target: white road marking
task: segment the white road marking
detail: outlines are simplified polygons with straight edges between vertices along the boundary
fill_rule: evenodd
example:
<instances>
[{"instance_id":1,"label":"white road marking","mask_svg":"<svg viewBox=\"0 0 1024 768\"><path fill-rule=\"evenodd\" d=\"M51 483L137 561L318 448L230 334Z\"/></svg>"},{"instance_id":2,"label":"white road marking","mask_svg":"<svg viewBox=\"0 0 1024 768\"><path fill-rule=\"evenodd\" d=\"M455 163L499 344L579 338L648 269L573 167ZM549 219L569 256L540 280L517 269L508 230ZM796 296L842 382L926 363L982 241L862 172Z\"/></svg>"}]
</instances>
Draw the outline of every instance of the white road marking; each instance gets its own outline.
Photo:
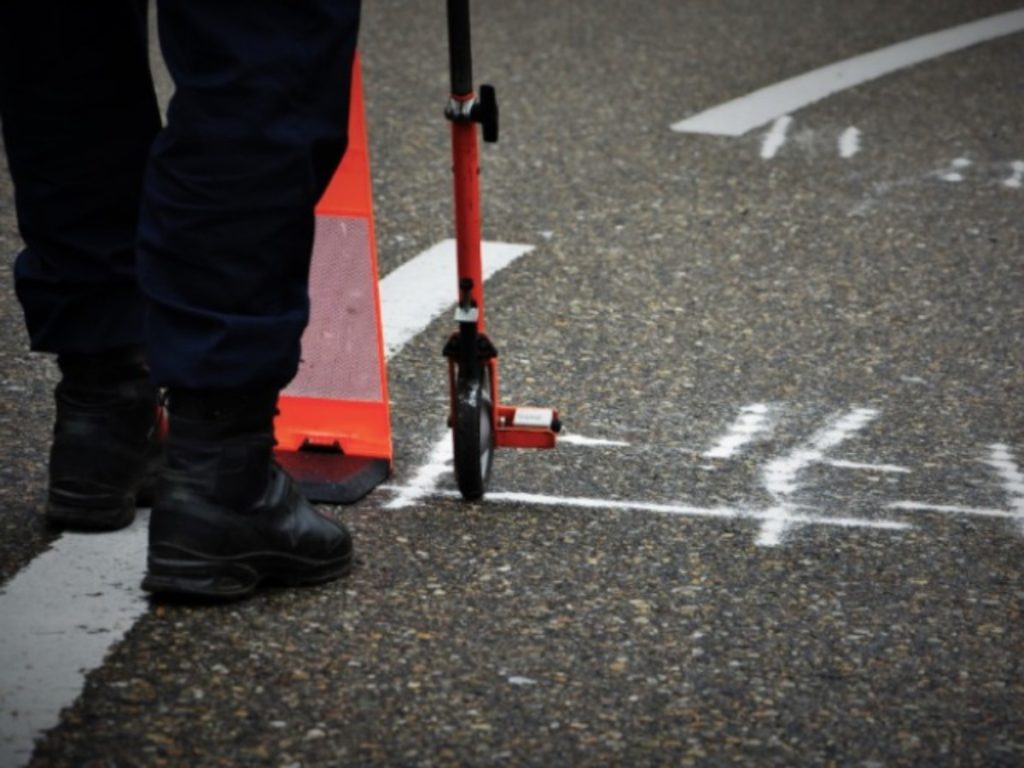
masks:
<instances>
[{"instance_id":1,"label":"white road marking","mask_svg":"<svg viewBox=\"0 0 1024 768\"><path fill-rule=\"evenodd\" d=\"M886 464L873 464L853 462L838 460L830 460L823 463L832 467L873 472L888 473L911 473L910 469L902 466Z\"/></svg>"},{"instance_id":2,"label":"white road marking","mask_svg":"<svg viewBox=\"0 0 1024 768\"><path fill-rule=\"evenodd\" d=\"M456 253L454 240L444 240L395 269L380 282L381 309L386 357L391 357L435 319L454 304L457 297ZM485 281L533 249L532 245L484 242L482 252L483 276Z\"/></svg>"},{"instance_id":3,"label":"white road marking","mask_svg":"<svg viewBox=\"0 0 1024 768\"><path fill-rule=\"evenodd\" d=\"M990 457L985 462L999 473L1006 493L1009 499L1012 513L1018 520L1022 533L1024 533L1024 477L1017 464L1009 446L999 443L990 445Z\"/></svg>"},{"instance_id":4,"label":"white road marking","mask_svg":"<svg viewBox=\"0 0 1024 768\"><path fill-rule=\"evenodd\" d=\"M878 416L875 410L860 408L847 413L813 436L810 441L787 456L769 463L764 472L765 484L777 503L765 510L742 506L697 507L692 505L501 491L487 491L487 502L597 510L628 511L718 519L750 519L762 523L757 544L764 546L778 545L787 529L793 526L811 525L888 530L905 530L913 526L903 521L875 520L854 517L811 514L789 498L797 489L797 474L814 463L826 463L845 468L887 472L908 472L904 467L826 460L825 454ZM405 486L380 486L397 495L385 508L405 508L430 497L458 499L462 497L457 491L439 488L441 478L450 471L452 452L450 439L447 431L435 445L430 457ZM744 426L742 416L766 416L770 406L758 404L744 408L732 432L745 439L750 432L762 428L748 421ZM730 455L735 446L731 440L721 442L723 455Z\"/></svg>"},{"instance_id":5,"label":"white road marking","mask_svg":"<svg viewBox=\"0 0 1024 768\"><path fill-rule=\"evenodd\" d=\"M914 65L974 45L1024 30L1024 9L1018 9L915 38L822 67L784 81L771 85L702 112L672 125L672 131L731 136L739 136L836 93Z\"/></svg>"},{"instance_id":6,"label":"white road marking","mask_svg":"<svg viewBox=\"0 0 1024 768\"><path fill-rule=\"evenodd\" d=\"M487 502L525 505L628 512L640 512L691 517L719 519L745 519L764 521L769 518L770 510L761 510L745 507L700 507L689 505L583 497L566 497L532 493L489 491L486 496ZM813 515L802 512L795 505L790 512L790 518L794 524L889 530L905 530L914 526L902 521L874 520L842 516ZM435 490L431 495L439 497L456 499L461 497L457 491Z\"/></svg>"},{"instance_id":7,"label":"white road marking","mask_svg":"<svg viewBox=\"0 0 1024 768\"><path fill-rule=\"evenodd\" d=\"M859 129L851 126L844 131L839 137L838 142L838 150L841 158L846 159L851 158L860 151L861 145L860 139L862 134Z\"/></svg>"},{"instance_id":8,"label":"white road marking","mask_svg":"<svg viewBox=\"0 0 1024 768\"><path fill-rule=\"evenodd\" d=\"M775 505L767 511L757 543L763 546L775 546L779 544L786 531L798 519L794 513L796 506L790 499L799 488L797 479L800 472L813 464L824 461L826 452L837 446L854 433L862 429L878 415L874 409L858 408L844 415L812 437L806 445L798 447L787 456L769 462L763 470L763 480L765 487L775 500Z\"/></svg>"},{"instance_id":9,"label":"white road marking","mask_svg":"<svg viewBox=\"0 0 1024 768\"><path fill-rule=\"evenodd\" d=\"M628 442L598 438L591 438L579 435L569 434L559 434L558 439L559 446L564 444L591 447L631 447Z\"/></svg>"},{"instance_id":10,"label":"white road marking","mask_svg":"<svg viewBox=\"0 0 1024 768\"><path fill-rule=\"evenodd\" d=\"M1009 188L1020 189L1024 183L1024 161L1020 160L1016 160L1011 162L1012 175L1003 181L1003 185Z\"/></svg>"},{"instance_id":11,"label":"white road marking","mask_svg":"<svg viewBox=\"0 0 1024 768\"><path fill-rule=\"evenodd\" d=\"M961 157L951 161L949 168L939 172L939 178L944 181L955 183L961 182L965 179L961 171L973 165L970 159Z\"/></svg>"},{"instance_id":12,"label":"white road marking","mask_svg":"<svg viewBox=\"0 0 1024 768\"><path fill-rule=\"evenodd\" d=\"M134 526L124 531L96 536L65 534L15 576L0 593L0 690L0 766L18 766L30 760L34 736L58 723L60 710L75 700L80 692L85 673L101 664L108 649L121 640L130 627L149 609L140 587L146 552L146 515L140 515ZM457 291L455 244L448 239L415 257L380 281L386 357L392 358L404 345L455 303ZM534 248L528 245L484 242L482 255L485 280ZM429 488L445 470L440 447L435 447L436 465L428 464L417 476L418 487Z\"/></svg>"},{"instance_id":13,"label":"white road marking","mask_svg":"<svg viewBox=\"0 0 1024 768\"><path fill-rule=\"evenodd\" d=\"M1007 519L1016 517L1014 513L1003 510L969 507L954 505L942 505L911 501L899 501L885 505L889 509L943 513L958 515L987 517Z\"/></svg>"},{"instance_id":14,"label":"white road marking","mask_svg":"<svg viewBox=\"0 0 1024 768\"><path fill-rule=\"evenodd\" d=\"M441 479L452 471L453 457L452 439L450 431L446 429L438 440L436 440L425 463L418 468L407 484L398 488L397 496L385 505L385 509L399 509L411 506L433 493Z\"/></svg>"},{"instance_id":15,"label":"white road marking","mask_svg":"<svg viewBox=\"0 0 1024 768\"><path fill-rule=\"evenodd\" d=\"M397 495L383 507L387 509L400 509L412 506L434 494L441 480L453 471L453 448L450 430L446 429L435 442L425 463L418 467L407 483L401 486L381 486L381 490L393 491ZM593 438L575 435L559 435L559 444L567 443L573 445L589 447L630 447L626 442Z\"/></svg>"},{"instance_id":16,"label":"white road marking","mask_svg":"<svg viewBox=\"0 0 1024 768\"><path fill-rule=\"evenodd\" d=\"M776 119L771 128L764 136L760 153L762 158L767 160L773 158L786 141L786 136L789 128L792 123L792 117L785 115Z\"/></svg>"},{"instance_id":17,"label":"white road marking","mask_svg":"<svg viewBox=\"0 0 1024 768\"><path fill-rule=\"evenodd\" d=\"M771 428L770 409L768 405L760 403L746 406L741 409L739 417L728 429L725 435L718 439L713 447L702 455L708 458L719 458L726 459L731 458L735 455L746 445L751 442L760 434L768 432Z\"/></svg>"},{"instance_id":18,"label":"white road marking","mask_svg":"<svg viewBox=\"0 0 1024 768\"><path fill-rule=\"evenodd\" d=\"M900 501L889 504L887 508L911 511L933 512L960 515L1008 519L1016 521L1022 533L1024 533L1024 477L1017 464L1010 447L1000 443L989 445L989 457L981 461L995 469L999 475L1010 503L1010 510L967 507L956 505L942 505L911 501Z\"/></svg>"},{"instance_id":19,"label":"white road marking","mask_svg":"<svg viewBox=\"0 0 1024 768\"><path fill-rule=\"evenodd\" d=\"M127 529L103 535L65 533L49 549L16 574L0 592L0 712L0 765L11 766L26 764L32 755L35 735L58 724L60 711L79 695L87 672L101 664L110 647L121 640L149 605L139 587L143 574L149 512L140 512L134 524Z\"/></svg>"}]
</instances>

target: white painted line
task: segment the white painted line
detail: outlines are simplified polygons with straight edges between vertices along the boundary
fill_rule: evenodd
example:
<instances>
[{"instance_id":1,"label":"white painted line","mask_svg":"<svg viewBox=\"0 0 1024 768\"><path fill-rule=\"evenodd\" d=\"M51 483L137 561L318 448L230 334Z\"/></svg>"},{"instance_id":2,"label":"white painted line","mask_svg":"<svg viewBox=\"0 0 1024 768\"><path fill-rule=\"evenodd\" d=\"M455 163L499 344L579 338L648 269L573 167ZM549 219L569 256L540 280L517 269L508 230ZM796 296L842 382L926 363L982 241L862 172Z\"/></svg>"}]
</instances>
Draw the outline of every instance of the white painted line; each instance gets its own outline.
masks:
<instances>
[{"instance_id":1,"label":"white painted line","mask_svg":"<svg viewBox=\"0 0 1024 768\"><path fill-rule=\"evenodd\" d=\"M680 132L738 136L834 94L891 73L964 48L1024 30L1024 9L1018 9L915 38L819 68L790 79L771 85L712 108L672 125L671 129Z\"/></svg>"},{"instance_id":2,"label":"white painted line","mask_svg":"<svg viewBox=\"0 0 1024 768\"><path fill-rule=\"evenodd\" d=\"M741 409L739 416L722 437L717 440L713 447L702 455L708 458L718 458L725 459L732 458L745 446L752 441L760 434L768 432L771 428L770 409L768 405L759 403L747 406Z\"/></svg>"},{"instance_id":3,"label":"white painted line","mask_svg":"<svg viewBox=\"0 0 1024 768\"><path fill-rule=\"evenodd\" d=\"M452 471L453 459L453 450L451 432L446 429L439 439L435 441L428 458L426 462L417 469L413 476L406 485L399 488L397 497L386 504L384 508L389 509L398 509L412 506L433 492L441 478Z\"/></svg>"},{"instance_id":4,"label":"white painted line","mask_svg":"<svg viewBox=\"0 0 1024 768\"><path fill-rule=\"evenodd\" d=\"M136 621L148 611L148 603L139 587L143 574L149 512L140 512L134 524L125 530L103 535L65 533L10 580L0 593L0 739L0 766L17 766L29 762L37 734L58 724L60 710L75 700L81 690L87 672L101 664L110 647L121 640Z\"/></svg>"},{"instance_id":5,"label":"white painted line","mask_svg":"<svg viewBox=\"0 0 1024 768\"><path fill-rule=\"evenodd\" d=\"M764 483L767 490L775 497L786 497L798 490L797 477L800 472L812 464L823 461L827 451L837 446L852 434L862 429L878 415L876 410L860 408L843 415L832 424L814 435L806 445L797 448L785 457L774 460L767 465L764 472Z\"/></svg>"},{"instance_id":6,"label":"white painted line","mask_svg":"<svg viewBox=\"0 0 1024 768\"><path fill-rule=\"evenodd\" d=\"M444 240L405 263L386 276L380 283L381 310L386 357L391 357L435 319L449 309L457 301L457 274L455 240ZM482 252L483 276L486 280L533 249L532 245L484 242Z\"/></svg>"},{"instance_id":7,"label":"white painted line","mask_svg":"<svg viewBox=\"0 0 1024 768\"><path fill-rule=\"evenodd\" d=\"M1014 160L1011 164L1012 175L1003 181L1003 185L1009 188L1013 188L1017 189L1021 188L1024 183L1024 161L1020 160Z\"/></svg>"},{"instance_id":8,"label":"white painted line","mask_svg":"<svg viewBox=\"0 0 1024 768\"><path fill-rule=\"evenodd\" d=\"M791 116L785 115L776 120L769 131L764 136L760 153L761 157L766 160L773 158L781 147L785 144L787 132L793 120Z\"/></svg>"},{"instance_id":9,"label":"white painted line","mask_svg":"<svg viewBox=\"0 0 1024 768\"><path fill-rule=\"evenodd\" d=\"M559 445L566 444L587 447L629 447L630 443L622 441L597 438L591 438L579 435L569 434L559 434L558 439Z\"/></svg>"},{"instance_id":10,"label":"white painted line","mask_svg":"<svg viewBox=\"0 0 1024 768\"><path fill-rule=\"evenodd\" d=\"M908 468L896 465L882 464L873 464L861 463L838 460L830 460L823 463L836 468L859 470L883 473L901 473L906 474L912 471Z\"/></svg>"},{"instance_id":11,"label":"white painted line","mask_svg":"<svg viewBox=\"0 0 1024 768\"><path fill-rule=\"evenodd\" d=\"M108 649L119 641L149 606L139 586L143 577L147 541L146 528L147 515L140 515L131 529L103 535L63 534L50 550L37 557L0 592L0 682L0 766L25 764L31 756L34 735L57 724L60 710L78 697L85 673L101 664ZM448 239L422 253L380 281L385 352L388 359L457 301L455 242ZM482 255L485 280L534 248L530 245L484 242ZM442 446L438 443L427 466L421 469L407 493L391 504L413 503L418 494L428 492L447 469ZM450 439L446 431L444 442L450 459Z\"/></svg>"},{"instance_id":12,"label":"white painted line","mask_svg":"<svg viewBox=\"0 0 1024 768\"><path fill-rule=\"evenodd\" d=\"M962 182L964 177L961 171L971 166L972 162L967 158L956 158L951 163L949 169L939 172L939 178L944 181L955 183Z\"/></svg>"},{"instance_id":13,"label":"white painted line","mask_svg":"<svg viewBox=\"0 0 1024 768\"><path fill-rule=\"evenodd\" d=\"M691 517L721 519L749 519L763 522L770 517L770 510L759 510L747 508L715 507L706 508L689 505L615 500L584 497L567 497L530 493L488 491L486 498L488 502L598 510L630 512L642 512ZM819 525L849 528L862 528L884 530L905 530L914 526L905 522L834 516L813 515L800 512L795 507L787 514L794 523L804 525ZM432 496L456 499L460 498L458 491L433 491Z\"/></svg>"},{"instance_id":14,"label":"white painted line","mask_svg":"<svg viewBox=\"0 0 1024 768\"><path fill-rule=\"evenodd\" d=\"M887 505L888 509L942 513L958 515L987 517L1008 519L1017 517L1014 513L1003 510L976 508L953 505L941 505L910 501L898 501Z\"/></svg>"},{"instance_id":15,"label":"white painted line","mask_svg":"<svg viewBox=\"0 0 1024 768\"><path fill-rule=\"evenodd\" d=\"M1018 520L1022 533L1024 533L1024 476L1018 466L1009 446L999 443L990 445L990 457L985 463L996 469L1000 476L1005 490L1010 502L1012 513Z\"/></svg>"},{"instance_id":16,"label":"white painted line","mask_svg":"<svg viewBox=\"0 0 1024 768\"><path fill-rule=\"evenodd\" d=\"M795 506L789 498L800 488L797 481L799 473L812 464L824 461L826 452L837 446L854 433L862 429L879 414L873 409L860 408L847 413L813 436L807 444L799 447L786 456L769 462L763 470L763 483L777 503L766 512L757 544L763 546L777 546L787 530L797 519L794 514Z\"/></svg>"},{"instance_id":17,"label":"white painted line","mask_svg":"<svg viewBox=\"0 0 1024 768\"><path fill-rule=\"evenodd\" d=\"M846 159L851 158L860 151L861 145L860 139L861 133L859 129L851 126L844 131L840 136L838 140L838 150L841 158Z\"/></svg>"}]
</instances>

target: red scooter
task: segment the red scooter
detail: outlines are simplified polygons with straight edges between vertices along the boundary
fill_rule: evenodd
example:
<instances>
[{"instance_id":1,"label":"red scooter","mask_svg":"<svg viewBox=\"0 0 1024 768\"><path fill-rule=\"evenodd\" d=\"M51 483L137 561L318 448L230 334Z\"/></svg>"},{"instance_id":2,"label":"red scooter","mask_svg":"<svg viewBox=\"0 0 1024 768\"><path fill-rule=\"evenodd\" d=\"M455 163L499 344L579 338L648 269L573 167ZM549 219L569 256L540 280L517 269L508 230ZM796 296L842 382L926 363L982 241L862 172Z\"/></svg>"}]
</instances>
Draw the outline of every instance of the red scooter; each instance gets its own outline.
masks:
<instances>
[{"instance_id":1,"label":"red scooter","mask_svg":"<svg viewBox=\"0 0 1024 768\"><path fill-rule=\"evenodd\" d=\"M443 349L448 360L450 395L449 425L452 429L455 475L460 493L467 501L483 498L491 471L496 447L553 448L561 426L557 412L549 408L507 406L499 403L497 351L485 333L483 284L481 260L481 223L477 124L481 125L484 142L498 141L498 110L494 87L481 84L479 96L473 92L469 0L447 0L451 94L445 114L451 125L454 180L454 198L459 299L455 317L458 328Z\"/></svg>"}]
</instances>

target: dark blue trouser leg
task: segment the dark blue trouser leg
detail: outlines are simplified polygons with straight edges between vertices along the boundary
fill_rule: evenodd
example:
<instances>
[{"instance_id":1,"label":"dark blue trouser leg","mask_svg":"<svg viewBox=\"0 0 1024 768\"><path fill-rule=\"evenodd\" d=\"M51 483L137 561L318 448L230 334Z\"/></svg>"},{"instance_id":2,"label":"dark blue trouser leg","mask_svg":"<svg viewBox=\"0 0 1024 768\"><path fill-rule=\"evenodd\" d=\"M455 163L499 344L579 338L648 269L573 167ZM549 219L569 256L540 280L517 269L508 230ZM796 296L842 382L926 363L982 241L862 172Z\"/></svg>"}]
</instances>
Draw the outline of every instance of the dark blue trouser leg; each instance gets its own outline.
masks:
<instances>
[{"instance_id":1,"label":"dark blue trouser leg","mask_svg":"<svg viewBox=\"0 0 1024 768\"><path fill-rule=\"evenodd\" d=\"M150 143L161 125L148 66L145 0L1 0L0 5L0 116L11 175L14 181L19 226L25 245L15 264L15 287L23 308L33 349L61 353L95 353L142 342L143 301L135 278L135 242L142 177Z\"/></svg>"},{"instance_id":2,"label":"dark blue trouser leg","mask_svg":"<svg viewBox=\"0 0 1024 768\"><path fill-rule=\"evenodd\" d=\"M350 76L359 18L359 0L158 0L162 51L176 85L166 127L155 141L145 181L139 232L139 279L149 301L146 327L148 354L155 380L162 385L198 389L283 386L297 371L300 338L308 318L307 284L314 226L313 208L343 153L346 141Z\"/></svg>"}]
</instances>

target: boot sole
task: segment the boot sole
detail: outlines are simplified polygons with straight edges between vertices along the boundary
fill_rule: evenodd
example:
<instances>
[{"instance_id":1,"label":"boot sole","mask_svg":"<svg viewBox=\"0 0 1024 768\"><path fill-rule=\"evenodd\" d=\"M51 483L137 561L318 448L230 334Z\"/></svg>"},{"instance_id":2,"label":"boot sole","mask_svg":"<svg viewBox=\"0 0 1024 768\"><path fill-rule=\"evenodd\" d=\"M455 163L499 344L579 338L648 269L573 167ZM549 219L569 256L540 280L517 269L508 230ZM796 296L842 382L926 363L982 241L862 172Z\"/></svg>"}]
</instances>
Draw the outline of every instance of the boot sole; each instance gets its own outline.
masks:
<instances>
[{"instance_id":1,"label":"boot sole","mask_svg":"<svg viewBox=\"0 0 1024 768\"><path fill-rule=\"evenodd\" d=\"M218 600L240 599L250 595L262 586L285 586L289 587L312 586L328 582L348 575L352 566L352 552L342 557L326 561L311 560L277 552L257 552L226 558L216 558L194 552L174 548L175 557L149 555L147 562L147 573L142 583L143 590L162 596L177 596Z\"/></svg>"},{"instance_id":2,"label":"boot sole","mask_svg":"<svg viewBox=\"0 0 1024 768\"><path fill-rule=\"evenodd\" d=\"M96 496L55 491L51 490L48 496L44 515L49 524L62 529L81 531L112 531L127 527L134 521L136 513L135 495L131 493L119 498L109 496L97 498Z\"/></svg>"}]
</instances>

